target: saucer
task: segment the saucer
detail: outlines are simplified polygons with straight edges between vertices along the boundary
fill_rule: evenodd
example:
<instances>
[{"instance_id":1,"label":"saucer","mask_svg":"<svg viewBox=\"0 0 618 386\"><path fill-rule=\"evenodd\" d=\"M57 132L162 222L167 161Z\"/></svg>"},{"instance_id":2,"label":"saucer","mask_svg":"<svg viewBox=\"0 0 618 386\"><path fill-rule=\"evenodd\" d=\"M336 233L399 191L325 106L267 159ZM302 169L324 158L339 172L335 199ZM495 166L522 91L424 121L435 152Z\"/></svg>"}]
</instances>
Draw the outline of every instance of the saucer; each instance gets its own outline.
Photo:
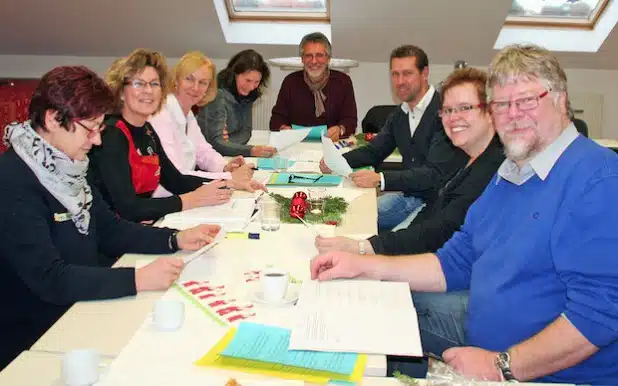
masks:
<instances>
[{"instance_id":1,"label":"saucer","mask_svg":"<svg viewBox=\"0 0 618 386\"><path fill-rule=\"evenodd\" d=\"M271 306L280 306L291 305L296 303L299 297L299 292L300 288L298 285L294 285L290 283L287 290L285 297L283 299L276 301L268 301L264 299L263 290L259 288L251 292L251 300L257 303L266 305Z\"/></svg>"}]
</instances>

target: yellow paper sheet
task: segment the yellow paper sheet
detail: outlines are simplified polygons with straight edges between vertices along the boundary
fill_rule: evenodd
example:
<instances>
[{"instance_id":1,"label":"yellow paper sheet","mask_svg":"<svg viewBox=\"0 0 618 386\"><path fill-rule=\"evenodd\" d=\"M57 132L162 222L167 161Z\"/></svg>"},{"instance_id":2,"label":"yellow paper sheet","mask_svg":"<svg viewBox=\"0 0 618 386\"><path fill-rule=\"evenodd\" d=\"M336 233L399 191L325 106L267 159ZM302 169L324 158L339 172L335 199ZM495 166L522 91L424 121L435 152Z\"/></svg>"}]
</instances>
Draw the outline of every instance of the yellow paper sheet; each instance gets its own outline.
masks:
<instances>
[{"instance_id":1,"label":"yellow paper sheet","mask_svg":"<svg viewBox=\"0 0 618 386\"><path fill-rule=\"evenodd\" d=\"M326 384L330 380L336 380L352 382L357 382L361 380L366 366L367 356L363 354L360 355L353 372L348 376L340 374L314 370L283 365L221 356L220 354L233 339L236 332L236 328L231 328L224 337L205 355L194 363L197 365L207 367L214 367L250 373L254 373L288 379L302 380L308 382L320 384Z\"/></svg>"}]
</instances>

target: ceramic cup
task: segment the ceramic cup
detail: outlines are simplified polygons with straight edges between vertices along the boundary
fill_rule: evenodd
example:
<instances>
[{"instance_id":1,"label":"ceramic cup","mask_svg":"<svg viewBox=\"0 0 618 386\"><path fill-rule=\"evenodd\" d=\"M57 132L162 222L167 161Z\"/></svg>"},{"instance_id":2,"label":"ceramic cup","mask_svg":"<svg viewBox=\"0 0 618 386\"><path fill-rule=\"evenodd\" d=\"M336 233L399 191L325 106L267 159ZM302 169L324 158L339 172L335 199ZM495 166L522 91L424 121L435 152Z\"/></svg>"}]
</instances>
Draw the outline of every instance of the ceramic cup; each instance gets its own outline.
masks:
<instances>
[{"instance_id":1,"label":"ceramic cup","mask_svg":"<svg viewBox=\"0 0 618 386\"><path fill-rule=\"evenodd\" d=\"M269 302L281 302L285 297L289 282L289 274L287 271L275 268L269 268L263 271L261 281L264 301Z\"/></svg>"},{"instance_id":2,"label":"ceramic cup","mask_svg":"<svg viewBox=\"0 0 618 386\"><path fill-rule=\"evenodd\" d=\"M178 329L183 325L184 319L184 302L177 300L162 299L155 302L153 309L153 322L158 331L174 331Z\"/></svg>"},{"instance_id":3,"label":"ceramic cup","mask_svg":"<svg viewBox=\"0 0 618 386\"><path fill-rule=\"evenodd\" d=\"M64 357L62 373L65 385L72 386L85 386L95 384L99 379L101 368L104 367L100 362L100 356L94 349L77 349L67 352Z\"/></svg>"}]
</instances>

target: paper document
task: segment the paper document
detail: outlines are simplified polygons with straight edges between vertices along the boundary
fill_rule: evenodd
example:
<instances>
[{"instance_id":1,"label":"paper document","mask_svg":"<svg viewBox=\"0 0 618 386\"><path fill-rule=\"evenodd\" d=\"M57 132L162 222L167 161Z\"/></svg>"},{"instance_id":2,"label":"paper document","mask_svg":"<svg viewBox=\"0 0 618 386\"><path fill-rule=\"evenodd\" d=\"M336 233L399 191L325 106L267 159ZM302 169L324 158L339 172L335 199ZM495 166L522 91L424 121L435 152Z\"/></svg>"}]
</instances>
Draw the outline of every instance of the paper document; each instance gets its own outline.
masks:
<instances>
[{"instance_id":1,"label":"paper document","mask_svg":"<svg viewBox=\"0 0 618 386\"><path fill-rule=\"evenodd\" d=\"M322 145L323 155L324 161L329 169L331 169L333 173L341 176L348 177L353 171L347 161L335 146L330 138L326 137L322 137Z\"/></svg>"},{"instance_id":2,"label":"paper document","mask_svg":"<svg viewBox=\"0 0 618 386\"><path fill-rule=\"evenodd\" d=\"M320 140L321 137L326 134L327 130L327 126L325 125L309 126L304 126L300 125L292 124L292 129L293 131L310 129L310 131L306 137L306 139L311 140Z\"/></svg>"},{"instance_id":3,"label":"paper document","mask_svg":"<svg viewBox=\"0 0 618 386\"><path fill-rule=\"evenodd\" d=\"M359 355L354 353L335 353L308 351L288 351L291 330L279 327L247 322L241 322L233 339L221 354L225 356L293 366L350 375L354 371Z\"/></svg>"},{"instance_id":4,"label":"paper document","mask_svg":"<svg viewBox=\"0 0 618 386\"><path fill-rule=\"evenodd\" d=\"M226 334L223 338L210 349L210 351L195 363L199 366L214 367L229 370L234 370L246 373L255 373L263 375L306 381L318 384L325 384L330 380L341 380L357 382L362 379L367 357L363 355L359 356L355 369L351 375L347 375L304 368L251 360L223 356L221 354L233 340L237 330L232 328Z\"/></svg>"},{"instance_id":5,"label":"paper document","mask_svg":"<svg viewBox=\"0 0 618 386\"><path fill-rule=\"evenodd\" d=\"M294 163L286 169L289 172L297 172L316 173L320 174L321 172L319 167L319 163L315 162L297 161L290 161Z\"/></svg>"},{"instance_id":6,"label":"paper document","mask_svg":"<svg viewBox=\"0 0 618 386\"><path fill-rule=\"evenodd\" d=\"M251 197L235 198L224 204L213 206L207 206L179 212L172 213L165 216L160 226L178 229L187 229L202 224L219 224L228 231L240 230L247 224L253 213L256 205L255 198Z\"/></svg>"},{"instance_id":7,"label":"paper document","mask_svg":"<svg viewBox=\"0 0 618 386\"><path fill-rule=\"evenodd\" d=\"M297 144L301 142L308 136L312 129L308 128L307 129L291 130L284 130L277 132L271 132L268 144L273 147L280 151Z\"/></svg>"},{"instance_id":8,"label":"paper document","mask_svg":"<svg viewBox=\"0 0 618 386\"><path fill-rule=\"evenodd\" d=\"M211 242L198 250L191 253L183 257L184 262L186 265L198 257L203 255L212 248L225 238L227 232L222 228Z\"/></svg>"},{"instance_id":9,"label":"paper document","mask_svg":"<svg viewBox=\"0 0 618 386\"><path fill-rule=\"evenodd\" d=\"M326 282L310 281L303 281L298 304L294 311L294 320L290 344L290 350L309 350L339 352L351 352L422 357L423 353L421 343L416 311L413 304L408 283L371 281L365 280L339 280Z\"/></svg>"},{"instance_id":10,"label":"paper document","mask_svg":"<svg viewBox=\"0 0 618 386\"><path fill-rule=\"evenodd\" d=\"M319 162L322 158L322 151L320 150L302 150L304 151L294 153L290 155L290 160L298 161L302 161Z\"/></svg>"}]
</instances>

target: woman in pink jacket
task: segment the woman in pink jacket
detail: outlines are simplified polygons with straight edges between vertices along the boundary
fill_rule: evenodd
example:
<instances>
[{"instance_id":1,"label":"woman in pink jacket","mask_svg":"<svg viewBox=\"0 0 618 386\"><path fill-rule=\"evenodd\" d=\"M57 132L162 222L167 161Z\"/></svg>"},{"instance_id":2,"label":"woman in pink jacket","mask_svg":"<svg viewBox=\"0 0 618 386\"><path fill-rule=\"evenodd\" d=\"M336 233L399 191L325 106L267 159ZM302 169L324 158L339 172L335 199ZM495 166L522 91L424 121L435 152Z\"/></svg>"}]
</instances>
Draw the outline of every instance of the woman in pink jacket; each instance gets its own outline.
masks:
<instances>
[{"instance_id":1,"label":"woman in pink jacket","mask_svg":"<svg viewBox=\"0 0 618 386\"><path fill-rule=\"evenodd\" d=\"M181 173L214 179L227 180L227 187L241 190L254 191L258 189L264 190L264 186L252 179L254 165L246 163L243 156L234 157L228 162L206 141L191 110L193 106L203 106L215 98L217 90L215 65L204 55L196 50L184 55L173 69L170 79L170 93L161 111L153 116L149 120L160 139L163 147L168 157ZM164 197L171 194L160 185L153 194L153 197Z\"/></svg>"}]
</instances>

